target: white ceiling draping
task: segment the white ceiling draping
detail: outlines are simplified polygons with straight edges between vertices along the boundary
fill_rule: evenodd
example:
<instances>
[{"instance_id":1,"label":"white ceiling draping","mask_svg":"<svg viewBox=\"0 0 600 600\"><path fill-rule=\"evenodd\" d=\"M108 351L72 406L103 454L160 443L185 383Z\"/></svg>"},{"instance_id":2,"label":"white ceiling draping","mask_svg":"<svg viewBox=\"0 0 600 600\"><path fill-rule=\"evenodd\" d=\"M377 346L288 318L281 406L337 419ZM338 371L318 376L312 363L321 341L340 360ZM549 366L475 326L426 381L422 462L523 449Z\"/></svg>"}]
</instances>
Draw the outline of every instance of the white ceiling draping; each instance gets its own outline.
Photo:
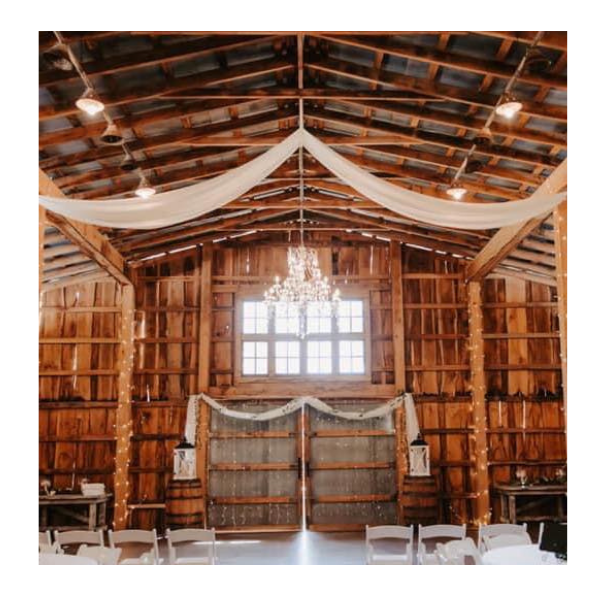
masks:
<instances>
[{"instance_id":1,"label":"white ceiling draping","mask_svg":"<svg viewBox=\"0 0 600 600\"><path fill-rule=\"evenodd\" d=\"M218 208L248 192L282 164L301 146L340 179L364 196L395 213L423 223L443 227L473 230L493 229L515 224L550 213L556 205L566 198L566 193L552 194L536 194L523 200L488 203L464 203L440 199L411 191L374 176L356 165L303 129L299 129L279 144L248 163L211 179L181 189L158 194L148 199L124 198L109 200L80 200L39 196L39 203L51 211L76 220L104 227L131 229L151 229L175 225L198 217Z\"/></svg>"}]
</instances>

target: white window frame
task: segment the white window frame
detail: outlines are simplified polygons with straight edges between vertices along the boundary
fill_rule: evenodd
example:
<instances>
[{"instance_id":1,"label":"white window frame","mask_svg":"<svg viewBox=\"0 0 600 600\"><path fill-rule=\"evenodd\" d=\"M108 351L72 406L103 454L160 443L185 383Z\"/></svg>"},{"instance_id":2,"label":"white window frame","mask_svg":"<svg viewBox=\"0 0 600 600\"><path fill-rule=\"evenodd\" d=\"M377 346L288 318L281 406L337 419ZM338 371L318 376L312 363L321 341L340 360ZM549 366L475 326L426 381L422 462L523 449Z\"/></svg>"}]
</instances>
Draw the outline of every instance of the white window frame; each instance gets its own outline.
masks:
<instances>
[{"instance_id":1,"label":"white window frame","mask_svg":"<svg viewBox=\"0 0 600 600\"><path fill-rule=\"evenodd\" d=\"M371 381L371 349L370 326L370 310L368 293L364 294L356 292L350 294L343 300L355 300L363 302L363 331L356 333L342 333L338 331L336 318L332 318L332 330L328 333L311 333L302 338L293 333L287 334L275 334L275 319L269 319L268 332L264 334L244 334L243 329L243 315L244 303L249 301L262 302L263 298L255 294L239 295L236 299L235 348L235 362L234 379L236 383L264 382L269 380L273 383L284 381L292 382L297 381L306 381L306 377L315 380L340 380ZM266 341L268 345L268 373L264 375L247 375L243 373L243 365L242 346L244 341ZM300 341L300 374L284 374L276 373L275 352L275 345L276 341ZM310 340L332 341L332 373L308 373L307 364L307 349ZM341 340L362 340L364 345L364 373L341 373L340 368L340 359L339 352Z\"/></svg>"}]
</instances>

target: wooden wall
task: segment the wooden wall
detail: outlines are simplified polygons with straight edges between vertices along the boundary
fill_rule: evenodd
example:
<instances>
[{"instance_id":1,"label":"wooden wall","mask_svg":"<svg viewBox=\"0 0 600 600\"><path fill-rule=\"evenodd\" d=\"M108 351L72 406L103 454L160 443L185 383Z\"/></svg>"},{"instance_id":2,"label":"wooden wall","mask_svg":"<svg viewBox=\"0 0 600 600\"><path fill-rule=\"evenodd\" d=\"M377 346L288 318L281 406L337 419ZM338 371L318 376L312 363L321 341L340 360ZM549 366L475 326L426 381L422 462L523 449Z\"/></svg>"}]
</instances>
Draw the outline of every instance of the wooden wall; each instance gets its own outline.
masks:
<instances>
[{"instance_id":1,"label":"wooden wall","mask_svg":"<svg viewBox=\"0 0 600 600\"><path fill-rule=\"evenodd\" d=\"M70 487L74 471L77 485L82 477L112 485L120 312L120 288L114 283L92 283L44 294L40 328L40 478L50 478L56 488ZM526 465L531 478L550 476L566 459L555 288L515 279L489 278L482 283L490 484L514 479L516 467ZM185 396L198 390L202 256L193 253L136 271L136 340L133 385L133 433L130 472L130 525L144 527L164 525L164 497L172 465L172 450L182 434L185 415ZM405 247L402 253L406 386L415 396L420 423L431 449L433 472L438 476L443 497L445 521L451 522L474 521L473 462L473 424L470 388L467 295L460 262L431 252ZM236 301L246 293L261 295L274 276L285 273L286 243L216 245L212 263L210 375L210 394L230 399L283 398L307 392L329 399L357 398L378 403L395 395L389 244L369 241L318 241L320 263L344 294L363 293L370 304L371 368L368 379L358 382L341 380L318 383L241 382L236 374L235 347Z\"/></svg>"}]
</instances>

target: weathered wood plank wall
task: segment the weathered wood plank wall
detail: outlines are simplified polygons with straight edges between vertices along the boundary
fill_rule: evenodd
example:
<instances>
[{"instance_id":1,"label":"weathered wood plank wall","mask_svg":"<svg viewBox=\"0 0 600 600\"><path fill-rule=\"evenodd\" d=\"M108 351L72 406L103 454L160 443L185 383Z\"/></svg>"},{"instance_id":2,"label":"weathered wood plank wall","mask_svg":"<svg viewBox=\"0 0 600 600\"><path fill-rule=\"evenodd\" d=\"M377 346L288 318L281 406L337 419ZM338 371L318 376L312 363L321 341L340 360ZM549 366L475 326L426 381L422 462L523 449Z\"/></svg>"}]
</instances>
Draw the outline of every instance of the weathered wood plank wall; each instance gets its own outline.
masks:
<instances>
[{"instance_id":1,"label":"weathered wood plank wall","mask_svg":"<svg viewBox=\"0 0 600 600\"><path fill-rule=\"evenodd\" d=\"M83 477L113 486L121 290L116 283L89 284L44 293L40 334L40 478L50 478L55 487L70 487L74 470L77 486ZM512 279L490 278L482 282L489 484L512 479L518 466L526 466L530 477L550 477L566 460L559 348L559 330L555 288ZM420 423L431 449L433 472L439 477L444 505L444 519L451 522L475 521L473 416L470 389L467 294L460 263L439 254L403 247L402 282L405 329L406 388L415 394ZM181 257L136 272L136 337L133 388L133 433L129 479L130 525L143 527L164 526L164 499L172 464L171 452L183 432L186 394L197 391L201 276L201 255ZM368 378L359 383L340 381L294 385L276 382L241 383L236 373L235 331L239 298L247 293L261 295L276 273L285 274L286 244L236 244L214 248L212 278L210 394L232 398L284 398L309 391L324 398L355 398L378 401L396 394L389 247L385 242L339 242L319 245L320 262L346 296L357 293L368 299L370 307L371 366Z\"/></svg>"}]
</instances>

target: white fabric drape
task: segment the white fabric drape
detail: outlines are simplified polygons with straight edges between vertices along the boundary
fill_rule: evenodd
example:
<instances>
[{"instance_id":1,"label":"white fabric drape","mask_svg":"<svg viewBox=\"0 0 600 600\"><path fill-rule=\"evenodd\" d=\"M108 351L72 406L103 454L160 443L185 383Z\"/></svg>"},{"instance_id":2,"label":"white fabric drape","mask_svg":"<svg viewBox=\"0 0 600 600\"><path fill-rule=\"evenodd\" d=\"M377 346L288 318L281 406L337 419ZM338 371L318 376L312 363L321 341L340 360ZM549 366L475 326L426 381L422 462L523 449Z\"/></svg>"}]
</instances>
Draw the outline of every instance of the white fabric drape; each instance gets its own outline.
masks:
<instances>
[{"instance_id":1,"label":"white fabric drape","mask_svg":"<svg viewBox=\"0 0 600 600\"><path fill-rule=\"evenodd\" d=\"M445 227L475 230L498 228L522 222L539 215L547 214L566 197L565 193L549 195L537 195L522 200L499 203L464 203L448 201L407 190L375 176L362 169L323 143L308 132L303 131L303 145L321 164L354 189L373 201L396 213L424 223Z\"/></svg>"},{"instance_id":2,"label":"white fabric drape","mask_svg":"<svg viewBox=\"0 0 600 600\"><path fill-rule=\"evenodd\" d=\"M46 208L54 212L76 220L104 227L134 229L151 229L175 225L192 219L216 209L246 193L273 172L298 149L301 139L301 131L297 130L281 143L249 162L218 176L182 189L157 194L147 199L129 198L106 200L89 200L63 199L40 196L39 203Z\"/></svg>"},{"instance_id":3,"label":"white fabric drape","mask_svg":"<svg viewBox=\"0 0 600 600\"><path fill-rule=\"evenodd\" d=\"M239 411L228 408L204 393L190 396L188 402L185 431L187 440L195 445L196 422L197 416L197 402L203 401L220 414L230 418L261 422L282 417L298 410L305 406L310 406L316 410L346 420L356 420L361 421L385 416L404 403L406 419L406 433L409 443L416 439L419 433L419 426L413 398L411 394L406 393L372 409L361 411L345 411L331 406L319 399L311 396L304 396L293 399L283 406L257 413Z\"/></svg>"},{"instance_id":4,"label":"white fabric drape","mask_svg":"<svg viewBox=\"0 0 600 600\"><path fill-rule=\"evenodd\" d=\"M476 230L500 228L547 214L566 197L566 193L554 194L537 193L524 200L494 203L463 203L444 200L411 191L380 179L362 169L303 129L299 129L279 144L248 163L212 179L178 190L157 194L149 199L129 198L109 200L89 200L63 199L40 196L39 201L42 206L54 212L76 220L107 227L134 229L151 229L175 225L198 217L224 205L249 191L276 169L302 145L321 163L339 178L364 196L398 214L424 223L443 227Z\"/></svg>"}]
</instances>

